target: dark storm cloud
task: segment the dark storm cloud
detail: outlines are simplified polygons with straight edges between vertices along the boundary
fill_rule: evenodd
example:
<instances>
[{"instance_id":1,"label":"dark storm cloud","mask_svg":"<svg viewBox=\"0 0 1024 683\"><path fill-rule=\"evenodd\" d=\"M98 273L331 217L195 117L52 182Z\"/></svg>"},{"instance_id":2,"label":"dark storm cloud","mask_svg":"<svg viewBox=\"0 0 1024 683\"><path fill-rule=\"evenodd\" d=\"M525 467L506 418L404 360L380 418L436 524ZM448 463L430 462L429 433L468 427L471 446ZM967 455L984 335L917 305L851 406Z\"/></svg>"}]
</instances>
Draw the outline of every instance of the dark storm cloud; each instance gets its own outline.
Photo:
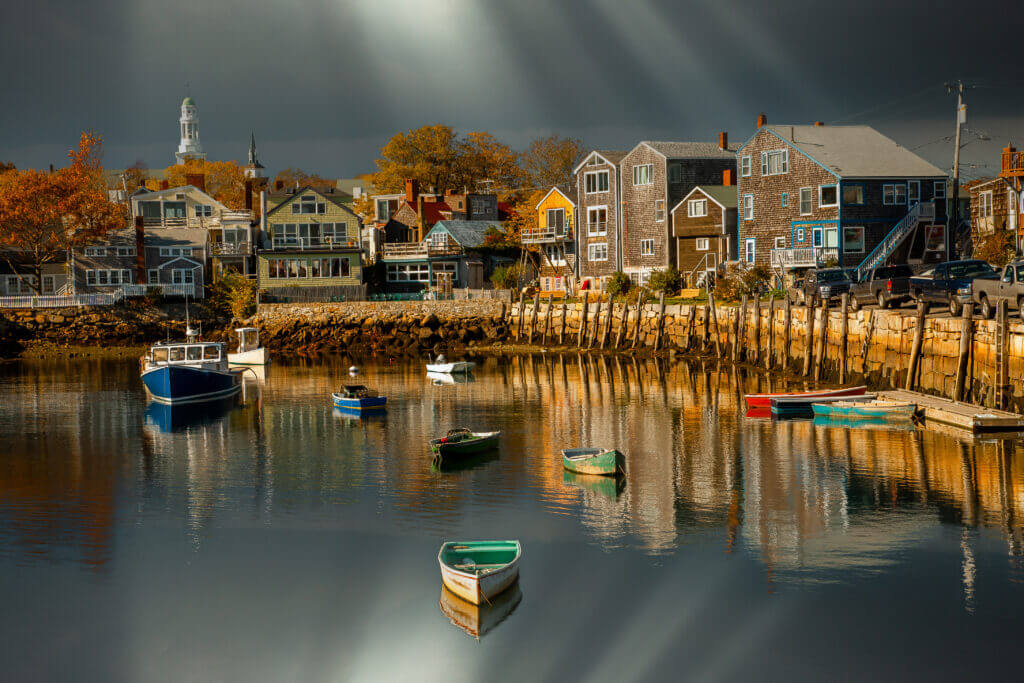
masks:
<instances>
[{"instance_id":1,"label":"dark storm cloud","mask_svg":"<svg viewBox=\"0 0 1024 683\"><path fill-rule=\"evenodd\" d=\"M177 141L177 108L187 88L199 104L203 143L212 158L242 158L250 129L255 129L265 163L272 168L296 165L345 175L369 169L376 150L394 131L441 120L463 130L487 129L518 145L547 132L581 136L595 146L626 147L643 138L711 139L718 130L729 130L735 142L747 137L760 110L774 122L843 121L873 124L946 167L953 106L941 83L959 76L985 87L970 91L971 127L990 134L991 142L976 142L964 155L982 164L1021 127L1024 81L1011 60L1021 16L1018 2L925 2L865 0L842 4L805 0L772 3L747 0L597 0L560 2L477 0L276 1L53 0L24 4L0 26L0 55L7 66L0 120L0 155L23 166L59 162L82 128L94 127L105 136L109 167L144 160L154 167L169 164Z\"/></svg>"}]
</instances>

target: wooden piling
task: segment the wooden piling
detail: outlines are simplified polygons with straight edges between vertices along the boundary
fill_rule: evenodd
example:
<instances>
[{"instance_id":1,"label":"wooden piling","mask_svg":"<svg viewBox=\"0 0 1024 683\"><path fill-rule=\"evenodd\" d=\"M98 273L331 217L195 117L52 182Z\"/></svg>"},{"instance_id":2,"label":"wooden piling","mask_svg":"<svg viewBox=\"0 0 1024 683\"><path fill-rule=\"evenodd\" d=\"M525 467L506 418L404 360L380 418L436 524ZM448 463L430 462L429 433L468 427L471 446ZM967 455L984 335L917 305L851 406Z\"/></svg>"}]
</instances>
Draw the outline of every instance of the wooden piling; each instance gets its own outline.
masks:
<instances>
[{"instance_id":1,"label":"wooden piling","mask_svg":"<svg viewBox=\"0 0 1024 683\"><path fill-rule=\"evenodd\" d=\"M810 374L815 337L815 320L816 314L815 297L811 296L807 301L806 306L806 332L805 341L803 370L802 374L806 377Z\"/></svg>"},{"instance_id":2,"label":"wooden piling","mask_svg":"<svg viewBox=\"0 0 1024 683\"><path fill-rule=\"evenodd\" d=\"M873 311L868 311L869 318L868 321L868 326L863 338L862 343L861 355L862 359L862 375L867 376L867 367L866 363L868 354L870 349L870 345L876 323L876 321L881 309Z\"/></svg>"},{"instance_id":3,"label":"wooden piling","mask_svg":"<svg viewBox=\"0 0 1024 683\"><path fill-rule=\"evenodd\" d=\"M822 301L822 320L819 345L816 358L814 377L815 381L819 381L826 354L827 340L829 321L829 302L827 298Z\"/></svg>"},{"instance_id":4,"label":"wooden piling","mask_svg":"<svg viewBox=\"0 0 1024 683\"><path fill-rule=\"evenodd\" d=\"M743 346L742 339L746 337L745 326L745 318L747 303L747 296L743 294L737 313L735 324L735 331L733 339L732 356L732 361L737 363L740 359L739 349Z\"/></svg>"},{"instance_id":5,"label":"wooden piling","mask_svg":"<svg viewBox=\"0 0 1024 683\"><path fill-rule=\"evenodd\" d=\"M661 291L659 298L659 310L657 319L654 349L656 351L660 349L665 315L665 292Z\"/></svg>"},{"instance_id":6,"label":"wooden piling","mask_svg":"<svg viewBox=\"0 0 1024 683\"><path fill-rule=\"evenodd\" d=\"M549 292L547 303L547 307L545 315L545 322L544 331L542 339L542 342L547 343L549 342L551 330L551 322L553 306L553 293Z\"/></svg>"},{"instance_id":7,"label":"wooden piling","mask_svg":"<svg viewBox=\"0 0 1024 683\"><path fill-rule=\"evenodd\" d=\"M784 338L782 350L782 367L785 371L788 367L790 356L791 333L792 313L791 308L792 304L788 293L785 300L784 317Z\"/></svg>"},{"instance_id":8,"label":"wooden piling","mask_svg":"<svg viewBox=\"0 0 1024 683\"><path fill-rule=\"evenodd\" d=\"M641 329L641 325L643 314L643 297L644 293L642 287L638 287L637 308L637 312L632 343L632 348L636 348L638 344Z\"/></svg>"},{"instance_id":9,"label":"wooden piling","mask_svg":"<svg viewBox=\"0 0 1024 683\"><path fill-rule=\"evenodd\" d=\"M521 289L518 306L518 315L515 339L517 342L521 339L524 321L525 290Z\"/></svg>"},{"instance_id":10,"label":"wooden piling","mask_svg":"<svg viewBox=\"0 0 1024 683\"><path fill-rule=\"evenodd\" d=\"M847 353L848 343L848 318L849 294L844 292L841 296L840 346L840 384L845 384L848 365Z\"/></svg>"},{"instance_id":11,"label":"wooden piling","mask_svg":"<svg viewBox=\"0 0 1024 683\"><path fill-rule=\"evenodd\" d=\"M688 351L690 347L696 312L696 304L691 304L689 310L687 317L686 325L683 342L683 347L684 351Z\"/></svg>"},{"instance_id":12,"label":"wooden piling","mask_svg":"<svg viewBox=\"0 0 1024 683\"><path fill-rule=\"evenodd\" d=\"M602 349L606 348L608 343L613 322L614 314L613 316L614 308L613 297L609 294L606 309L606 323L604 328L600 345Z\"/></svg>"},{"instance_id":13,"label":"wooden piling","mask_svg":"<svg viewBox=\"0 0 1024 683\"><path fill-rule=\"evenodd\" d=\"M773 362L774 352L774 322L775 300L774 296L769 295L769 300L767 336L767 352L765 358L765 368L770 370Z\"/></svg>"},{"instance_id":14,"label":"wooden piling","mask_svg":"<svg viewBox=\"0 0 1024 683\"><path fill-rule=\"evenodd\" d=\"M1000 410L1004 409L1007 403L1009 383L1008 376L1007 344L1008 338L1008 301L1003 297L997 302L996 324L997 328L996 347L995 351L996 365L995 408Z\"/></svg>"},{"instance_id":15,"label":"wooden piling","mask_svg":"<svg viewBox=\"0 0 1024 683\"><path fill-rule=\"evenodd\" d=\"M585 337L587 326L589 302L587 292L583 292L583 301L577 343L578 348L582 348Z\"/></svg>"},{"instance_id":16,"label":"wooden piling","mask_svg":"<svg viewBox=\"0 0 1024 683\"><path fill-rule=\"evenodd\" d=\"M971 347L973 346L973 302L969 302L963 306L957 369L953 391L951 398L955 401L964 401L964 390L966 382L966 375Z\"/></svg>"},{"instance_id":17,"label":"wooden piling","mask_svg":"<svg viewBox=\"0 0 1024 683\"><path fill-rule=\"evenodd\" d=\"M532 344L534 335L536 328L540 298L538 293L534 298L529 331L528 336L528 344Z\"/></svg>"},{"instance_id":18,"label":"wooden piling","mask_svg":"<svg viewBox=\"0 0 1024 683\"><path fill-rule=\"evenodd\" d=\"M913 389L920 354L923 342L925 318L927 309L927 304L923 303L919 303L917 309L916 323L907 373L905 381L905 389L909 391Z\"/></svg>"},{"instance_id":19,"label":"wooden piling","mask_svg":"<svg viewBox=\"0 0 1024 683\"><path fill-rule=\"evenodd\" d=\"M715 302L713 292L709 290L709 309L711 321L714 326L714 335L716 351L716 355L719 359L722 357L720 331L718 322Z\"/></svg>"},{"instance_id":20,"label":"wooden piling","mask_svg":"<svg viewBox=\"0 0 1024 683\"><path fill-rule=\"evenodd\" d=\"M629 313L628 299L624 298L622 315L616 337L615 344L615 348L620 348L625 337L625 332L627 328Z\"/></svg>"},{"instance_id":21,"label":"wooden piling","mask_svg":"<svg viewBox=\"0 0 1024 683\"><path fill-rule=\"evenodd\" d=\"M703 318L702 341L701 349L704 353L707 351L710 343L710 306L706 303L703 308L704 314Z\"/></svg>"},{"instance_id":22,"label":"wooden piling","mask_svg":"<svg viewBox=\"0 0 1024 683\"><path fill-rule=\"evenodd\" d=\"M753 362L755 365L759 362L761 355L761 318L760 295L756 294L754 298L754 342L752 346L753 356Z\"/></svg>"},{"instance_id":23,"label":"wooden piling","mask_svg":"<svg viewBox=\"0 0 1024 683\"><path fill-rule=\"evenodd\" d=\"M559 345L564 345L564 339L567 323L567 318L568 306L567 297L563 297L561 309L561 322L559 336Z\"/></svg>"}]
</instances>

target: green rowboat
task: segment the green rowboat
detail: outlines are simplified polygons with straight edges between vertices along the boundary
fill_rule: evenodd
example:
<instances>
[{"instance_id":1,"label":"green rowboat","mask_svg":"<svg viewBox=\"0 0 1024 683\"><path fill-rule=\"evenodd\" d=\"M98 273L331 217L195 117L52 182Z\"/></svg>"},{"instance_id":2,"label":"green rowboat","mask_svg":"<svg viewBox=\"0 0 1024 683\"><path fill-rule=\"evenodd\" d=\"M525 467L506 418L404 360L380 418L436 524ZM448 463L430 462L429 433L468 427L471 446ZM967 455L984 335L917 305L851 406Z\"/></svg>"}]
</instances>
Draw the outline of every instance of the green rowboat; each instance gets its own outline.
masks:
<instances>
[{"instance_id":1,"label":"green rowboat","mask_svg":"<svg viewBox=\"0 0 1024 683\"><path fill-rule=\"evenodd\" d=\"M478 454L497 448L501 432L474 432L465 428L450 430L445 437L430 440L430 447L435 460L452 460L467 457Z\"/></svg>"},{"instance_id":2,"label":"green rowboat","mask_svg":"<svg viewBox=\"0 0 1024 683\"><path fill-rule=\"evenodd\" d=\"M518 565L521 554L521 546L518 540L499 541L451 542L443 543L438 554L438 560L444 585L459 597L475 605L486 602L511 586L518 577Z\"/></svg>"},{"instance_id":3,"label":"green rowboat","mask_svg":"<svg viewBox=\"0 0 1024 683\"><path fill-rule=\"evenodd\" d=\"M562 449L563 464L564 468L570 471L583 474L602 475L613 475L624 470L624 459L622 454L615 449L593 448Z\"/></svg>"}]
</instances>

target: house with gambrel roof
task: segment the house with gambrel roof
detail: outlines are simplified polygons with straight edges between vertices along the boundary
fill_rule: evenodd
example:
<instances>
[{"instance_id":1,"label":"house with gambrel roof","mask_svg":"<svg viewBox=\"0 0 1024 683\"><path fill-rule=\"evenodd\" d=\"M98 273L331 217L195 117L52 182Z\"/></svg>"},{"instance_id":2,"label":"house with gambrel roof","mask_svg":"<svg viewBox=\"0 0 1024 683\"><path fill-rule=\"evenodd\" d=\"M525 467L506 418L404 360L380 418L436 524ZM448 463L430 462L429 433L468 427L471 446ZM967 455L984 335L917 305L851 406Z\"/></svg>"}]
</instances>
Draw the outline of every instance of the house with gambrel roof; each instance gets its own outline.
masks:
<instances>
[{"instance_id":1,"label":"house with gambrel roof","mask_svg":"<svg viewBox=\"0 0 1024 683\"><path fill-rule=\"evenodd\" d=\"M795 125L769 125L763 113L758 120L758 130L738 151L738 230L741 259L748 263L771 266L784 281L794 271L833 263L863 270L889 262L928 263L946 259L947 177L943 171L869 126Z\"/></svg>"}]
</instances>

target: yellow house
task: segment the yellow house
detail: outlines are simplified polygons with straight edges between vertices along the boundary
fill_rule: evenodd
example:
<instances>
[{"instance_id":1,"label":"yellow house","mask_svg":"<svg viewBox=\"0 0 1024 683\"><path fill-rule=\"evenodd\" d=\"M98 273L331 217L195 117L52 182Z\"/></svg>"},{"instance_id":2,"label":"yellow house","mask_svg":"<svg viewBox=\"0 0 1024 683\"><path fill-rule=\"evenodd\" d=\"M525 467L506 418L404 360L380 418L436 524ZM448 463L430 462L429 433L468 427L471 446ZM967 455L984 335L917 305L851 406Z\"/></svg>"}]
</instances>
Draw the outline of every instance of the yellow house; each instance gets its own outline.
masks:
<instances>
[{"instance_id":1,"label":"yellow house","mask_svg":"<svg viewBox=\"0 0 1024 683\"><path fill-rule=\"evenodd\" d=\"M540 253L540 264L538 273L541 289L545 291L564 291L573 289L575 280L576 254L576 210L575 193L571 191L566 192L556 186L551 188L536 206L536 227L524 229L521 236L522 245L536 245Z\"/></svg>"}]
</instances>

